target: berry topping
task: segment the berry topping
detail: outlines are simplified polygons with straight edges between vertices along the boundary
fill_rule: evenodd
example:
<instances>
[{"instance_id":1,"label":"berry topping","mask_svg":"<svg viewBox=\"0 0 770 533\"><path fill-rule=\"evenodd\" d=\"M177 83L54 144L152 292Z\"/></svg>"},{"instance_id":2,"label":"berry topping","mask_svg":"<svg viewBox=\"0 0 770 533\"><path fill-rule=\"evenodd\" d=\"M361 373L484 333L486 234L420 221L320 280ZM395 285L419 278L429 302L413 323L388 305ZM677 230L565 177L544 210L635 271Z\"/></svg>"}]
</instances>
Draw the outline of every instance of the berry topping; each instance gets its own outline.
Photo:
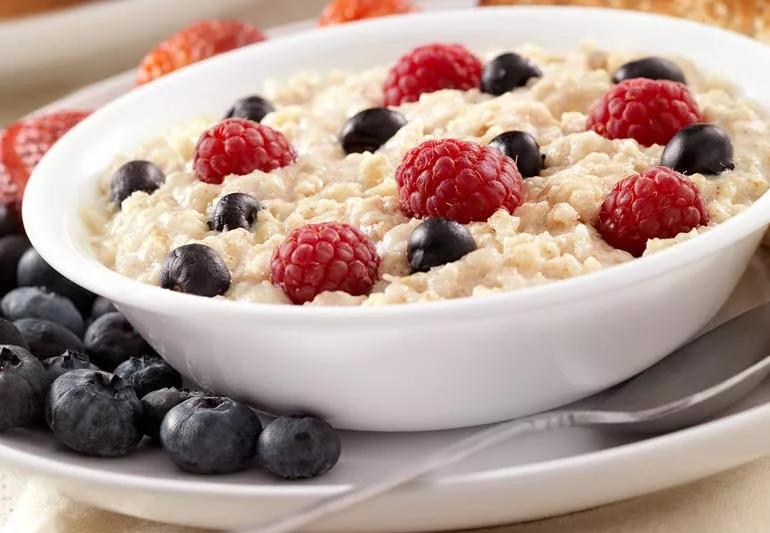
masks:
<instances>
[{"instance_id":1,"label":"berry topping","mask_svg":"<svg viewBox=\"0 0 770 533\"><path fill-rule=\"evenodd\" d=\"M274 106L266 99L257 95L253 95L236 101L233 107L226 113L225 118L241 118L250 120L257 123L261 122L264 117L275 110Z\"/></svg>"},{"instance_id":2,"label":"berry topping","mask_svg":"<svg viewBox=\"0 0 770 533\"><path fill-rule=\"evenodd\" d=\"M193 164L195 172L200 180L208 183L219 184L229 175L245 175L257 170L268 172L288 165L296 161L296 153L282 133L271 128L243 118L228 118L217 124L202 134L195 147Z\"/></svg>"},{"instance_id":3,"label":"berry topping","mask_svg":"<svg viewBox=\"0 0 770 533\"><path fill-rule=\"evenodd\" d=\"M10 235L0 238L0 294L4 294L18 286L18 271L20 260L30 248L30 244L26 237L19 235Z\"/></svg>"},{"instance_id":4,"label":"berry topping","mask_svg":"<svg viewBox=\"0 0 770 533\"><path fill-rule=\"evenodd\" d=\"M228 268L218 253L210 247L200 244L187 244L174 249L169 255L161 272L160 287L185 293L208 297L213 297L226 293L231 283L231 276Z\"/></svg>"},{"instance_id":5,"label":"berry topping","mask_svg":"<svg viewBox=\"0 0 770 533\"><path fill-rule=\"evenodd\" d=\"M31 352L40 359L45 359L59 355L68 350L83 352L85 348L83 342L67 328L57 323L37 318L23 318L13 323L25 339Z\"/></svg>"},{"instance_id":6,"label":"berry topping","mask_svg":"<svg viewBox=\"0 0 770 533\"><path fill-rule=\"evenodd\" d=\"M329 471L337 462L341 454L341 441L335 429L322 419L306 416L293 416L291 417L279 417L266 426L259 438L258 445L259 460L263 467L275 476L286 479L298 479L315 477Z\"/></svg>"},{"instance_id":7,"label":"berry topping","mask_svg":"<svg viewBox=\"0 0 770 533\"><path fill-rule=\"evenodd\" d=\"M46 400L46 420L56 439L80 454L102 457L115 457L125 455L138 444L142 437L139 425L141 414L141 404L132 388L121 378L105 372L85 369L79 369L63 374L53 382Z\"/></svg>"},{"instance_id":8,"label":"berry topping","mask_svg":"<svg viewBox=\"0 0 770 533\"><path fill-rule=\"evenodd\" d=\"M473 221L486 221L496 210L503 208L513 213L523 201L525 194L522 178L514 161L496 148L454 139L428 140L407 152L396 172L399 201L402 211L408 216L421 218L434 217L444 217L464 224Z\"/></svg>"},{"instance_id":9,"label":"berry topping","mask_svg":"<svg viewBox=\"0 0 770 533\"><path fill-rule=\"evenodd\" d=\"M91 363L89 357L83 353L71 350L66 350L62 355L51 357L41 361L50 382L52 382L61 375L74 370L81 369L100 370L96 366Z\"/></svg>"},{"instance_id":10,"label":"berry topping","mask_svg":"<svg viewBox=\"0 0 770 533\"><path fill-rule=\"evenodd\" d=\"M665 145L680 129L698 122L701 118L701 111L686 86L680 83L666 80L653 80L641 78L624 81L611 89L592 106L588 113L587 128L609 139L632 138L644 146L656 144Z\"/></svg>"},{"instance_id":11,"label":"berry topping","mask_svg":"<svg viewBox=\"0 0 770 533\"><path fill-rule=\"evenodd\" d=\"M161 186L165 180L165 175L161 169L153 163L146 161L136 160L122 164L112 176L110 186L110 200L119 206L127 198L137 191L142 191L150 194Z\"/></svg>"},{"instance_id":12,"label":"berry topping","mask_svg":"<svg viewBox=\"0 0 770 533\"><path fill-rule=\"evenodd\" d=\"M665 166L686 174L692 174L699 173L709 175L717 175L726 170L732 170L736 167L733 162L733 147L730 139L726 133L717 126L706 124L697 124L680 130L667 144L661 157L661 165Z\"/></svg>"},{"instance_id":13,"label":"berry topping","mask_svg":"<svg viewBox=\"0 0 770 533\"><path fill-rule=\"evenodd\" d=\"M293 303L302 304L311 301L320 293L326 291L342 291L355 296L368 294L377 280L380 260L374 245L358 228L342 223L309 224L295 229L275 251L271 261L272 282L283 290Z\"/></svg>"},{"instance_id":14,"label":"berry topping","mask_svg":"<svg viewBox=\"0 0 770 533\"><path fill-rule=\"evenodd\" d=\"M87 329L84 340L87 351L101 368L111 370L132 356L152 353L152 349L121 313L117 311L103 315L94 321Z\"/></svg>"},{"instance_id":15,"label":"berry topping","mask_svg":"<svg viewBox=\"0 0 770 533\"><path fill-rule=\"evenodd\" d=\"M597 228L605 241L616 248L624 250L637 257L642 255L650 238L672 238L681 233L688 232L697 227L707 224L709 219L708 212L697 188L688 178L673 170L665 167L654 167L641 174L632 175L621 180L605 197L600 210Z\"/></svg>"},{"instance_id":16,"label":"berry topping","mask_svg":"<svg viewBox=\"0 0 770 533\"><path fill-rule=\"evenodd\" d=\"M4 296L0 304L4 316L10 320L16 320L24 318L38 318L52 321L64 326L77 335L82 337L84 330L84 323L81 314L70 300L61 296L54 294L43 288L35 287L21 287L11 291Z\"/></svg>"},{"instance_id":17,"label":"berry topping","mask_svg":"<svg viewBox=\"0 0 770 533\"><path fill-rule=\"evenodd\" d=\"M17 278L18 286L44 287L54 293L65 297L72 301L82 314L87 314L94 302L96 295L67 279L49 265L34 248L28 248L18 262Z\"/></svg>"},{"instance_id":18,"label":"berry topping","mask_svg":"<svg viewBox=\"0 0 770 533\"><path fill-rule=\"evenodd\" d=\"M45 396L48 386L50 382L42 365L36 358L25 349L19 346L0 345L0 431L15 427L28 426L42 420Z\"/></svg>"},{"instance_id":19,"label":"berry topping","mask_svg":"<svg viewBox=\"0 0 770 533\"><path fill-rule=\"evenodd\" d=\"M254 412L246 405L228 398L209 396L195 396L170 409L161 424L160 433L161 444L172 461L184 471L201 474L226 474L246 468L255 457L257 441L262 429L260 421Z\"/></svg>"},{"instance_id":20,"label":"berry topping","mask_svg":"<svg viewBox=\"0 0 770 533\"><path fill-rule=\"evenodd\" d=\"M17 215L9 205L7 205L0 200L0 238L11 235L18 234L20 230L19 223Z\"/></svg>"},{"instance_id":21,"label":"berry topping","mask_svg":"<svg viewBox=\"0 0 770 533\"><path fill-rule=\"evenodd\" d=\"M418 10L410 0L332 0L324 9L318 21L320 26L345 23L358 20L412 12Z\"/></svg>"},{"instance_id":22,"label":"berry topping","mask_svg":"<svg viewBox=\"0 0 770 533\"><path fill-rule=\"evenodd\" d=\"M418 226L412 233L408 242L407 253L411 273L420 272L426 272L431 268L456 261L477 248L475 241L469 231L461 224L445 218L429 218Z\"/></svg>"},{"instance_id":23,"label":"berry topping","mask_svg":"<svg viewBox=\"0 0 770 533\"><path fill-rule=\"evenodd\" d=\"M497 96L526 85L531 78L542 77L542 70L529 60L515 53L510 52L499 55L487 63L484 67L481 78L481 88L482 92Z\"/></svg>"},{"instance_id":24,"label":"berry topping","mask_svg":"<svg viewBox=\"0 0 770 533\"><path fill-rule=\"evenodd\" d=\"M543 167L545 156L541 154L539 145L533 136L523 131L512 130L503 133L497 136L490 141L489 145L496 148L516 162L517 167L523 178L538 176Z\"/></svg>"},{"instance_id":25,"label":"berry topping","mask_svg":"<svg viewBox=\"0 0 770 533\"><path fill-rule=\"evenodd\" d=\"M161 43L147 54L140 63L137 75L137 84L146 83L178 69L227 51L261 41L266 38L263 33L248 23L234 20L205 20L196 22L179 31Z\"/></svg>"},{"instance_id":26,"label":"berry topping","mask_svg":"<svg viewBox=\"0 0 770 533\"><path fill-rule=\"evenodd\" d=\"M115 368L114 374L126 380L140 398L153 391L166 387L182 387L182 379L180 374L158 355L153 354L136 357L132 356Z\"/></svg>"},{"instance_id":27,"label":"berry topping","mask_svg":"<svg viewBox=\"0 0 770 533\"><path fill-rule=\"evenodd\" d=\"M615 71L612 76L613 83L619 83L625 80L636 78L644 78L656 80L669 80L682 83L687 83L684 74L679 66L673 62L667 59L659 57L648 57L624 64Z\"/></svg>"},{"instance_id":28,"label":"berry topping","mask_svg":"<svg viewBox=\"0 0 770 533\"><path fill-rule=\"evenodd\" d=\"M418 47L401 57L391 69L383 87L385 106L396 106L406 102L417 101L421 94L446 89L468 90L479 86L482 66L480 60L463 46L458 44L431 44Z\"/></svg>"},{"instance_id":29,"label":"berry topping","mask_svg":"<svg viewBox=\"0 0 770 533\"><path fill-rule=\"evenodd\" d=\"M222 232L229 231L240 228L250 230L256 221L258 213L263 207L261 203L251 195L243 193L230 193L219 199L212 212L208 225L212 230Z\"/></svg>"},{"instance_id":30,"label":"berry topping","mask_svg":"<svg viewBox=\"0 0 770 533\"><path fill-rule=\"evenodd\" d=\"M109 313L116 312L117 310L114 305L111 301L103 297L100 296L95 299L91 309L90 316L91 321L92 321L104 315Z\"/></svg>"},{"instance_id":31,"label":"berry topping","mask_svg":"<svg viewBox=\"0 0 770 533\"><path fill-rule=\"evenodd\" d=\"M160 428L165 415L174 407L194 396L204 394L199 392L192 392L186 389L168 388L163 388L152 391L141 398L142 408L142 417L140 425L144 434L151 438L154 443L160 444Z\"/></svg>"},{"instance_id":32,"label":"berry topping","mask_svg":"<svg viewBox=\"0 0 770 533\"><path fill-rule=\"evenodd\" d=\"M0 318L0 345L14 345L29 349L29 345L23 335L13 323L7 320Z\"/></svg>"},{"instance_id":33,"label":"berry topping","mask_svg":"<svg viewBox=\"0 0 770 533\"><path fill-rule=\"evenodd\" d=\"M347 120L340 133L340 141L345 154L367 152L374 152L394 135L400 129L408 122L400 112L386 108L372 108L360 112Z\"/></svg>"}]
</instances>

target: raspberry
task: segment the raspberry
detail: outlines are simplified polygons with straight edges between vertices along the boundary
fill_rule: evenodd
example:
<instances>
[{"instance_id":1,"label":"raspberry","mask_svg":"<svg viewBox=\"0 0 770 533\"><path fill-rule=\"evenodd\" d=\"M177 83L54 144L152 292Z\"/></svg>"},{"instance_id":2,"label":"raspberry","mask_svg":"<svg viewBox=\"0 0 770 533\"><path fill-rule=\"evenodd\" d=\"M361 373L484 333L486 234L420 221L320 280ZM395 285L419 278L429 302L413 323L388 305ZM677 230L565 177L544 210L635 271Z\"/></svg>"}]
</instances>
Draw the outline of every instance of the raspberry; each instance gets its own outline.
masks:
<instances>
[{"instance_id":1,"label":"raspberry","mask_svg":"<svg viewBox=\"0 0 770 533\"><path fill-rule=\"evenodd\" d=\"M446 89L468 90L479 87L482 67L481 61L463 46L458 44L431 44L418 47L400 58L390 70L383 88L385 106L396 106L406 102L417 101L421 94Z\"/></svg>"},{"instance_id":2,"label":"raspberry","mask_svg":"<svg viewBox=\"0 0 770 533\"><path fill-rule=\"evenodd\" d=\"M462 223L487 220L496 210L503 208L512 213L520 206L525 196L523 180L514 161L495 148L454 139L428 140L407 152L396 172L399 201L402 212L408 216L421 218L434 217L444 217Z\"/></svg>"},{"instance_id":3,"label":"raspberry","mask_svg":"<svg viewBox=\"0 0 770 533\"><path fill-rule=\"evenodd\" d=\"M644 146L656 144L665 145L681 129L701 121L701 113L697 104L685 85L674 81L637 78L624 81L614 87L593 104L588 114L587 127L599 134L610 139L632 138Z\"/></svg>"},{"instance_id":4,"label":"raspberry","mask_svg":"<svg viewBox=\"0 0 770 533\"><path fill-rule=\"evenodd\" d=\"M332 0L324 9L320 17L318 22L320 26L345 23L357 20L411 12L417 11L417 7L413 5L410 0Z\"/></svg>"},{"instance_id":5,"label":"raspberry","mask_svg":"<svg viewBox=\"0 0 770 533\"><path fill-rule=\"evenodd\" d=\"M641 175L637 174L624 178L606 195L602 204L597 225L598 230L606 242L616 248L624 250L638 258L645 251L647 240L655 238L672 238L681 233L688 232L699 226L708 224L709 218L708 212L697 187L685 176L669 168L658 166L649 169Z\"/></svg>"},{"instance_id":6,"label":"raspberry","mask_svg":"<svg viewBox=\"0 0 770 533\"><path fill-rule=\"evenodd\" d=\"M224 52L264 40L266 38L262 32L248 23L234 20L205 20L196 22L176 33L161 43L147 54L140 63L137 75L137 84L143 84L183 67Z\"/></svg>"},{"instance_id":7,"label":"raspberry","mask_svg":"<svg viewBox=\"0 0 770 533\"><path fill-rule=\"evenodd\" d=\"M199 179L207 183L220 184L227 175L245 175L257 170L268 172L288 165L296 161L296 153L282 133L264 125L243 118L228 118L215 125L202 134L197 143L194 153L193 167Z\"/></svg>"},{"instance_id":8,"label":"raspberry","mask_svg":"<svg viewBox=\"0 0 770 533\"><path fill-rule=\"evenodd\" d=\"M380 260L374 245L358 228L342 223L332 223L309 224L292 231L279 248L275 250L271 262L271 272L273 284L280 287L296 305L311 301L320 293L326 291L342 291L355 296L368 294L377 280Z\"/></svg>"}]
</instances>

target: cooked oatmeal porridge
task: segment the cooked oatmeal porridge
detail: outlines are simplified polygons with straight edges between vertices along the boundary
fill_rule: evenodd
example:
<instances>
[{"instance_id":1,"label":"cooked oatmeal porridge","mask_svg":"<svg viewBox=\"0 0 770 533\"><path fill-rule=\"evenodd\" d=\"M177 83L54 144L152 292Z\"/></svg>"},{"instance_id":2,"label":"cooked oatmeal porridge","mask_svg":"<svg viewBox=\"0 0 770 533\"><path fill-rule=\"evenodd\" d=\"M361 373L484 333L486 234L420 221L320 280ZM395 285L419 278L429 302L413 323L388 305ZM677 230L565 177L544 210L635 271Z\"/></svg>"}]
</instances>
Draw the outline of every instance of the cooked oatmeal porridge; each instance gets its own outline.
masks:
<instances>
[{"instance_id":1,"label":"cooked oatmeal porridge","mask_svg":"<svg viewBox=\"0 0 770 533\"><path fill-rule=\"evenodd\" d=\"M100 179L101 200L84 211L96 257L111 269L141 282L158 285L169 252L188 243L201 243L219 253L233 279L223 296L236 301L291 304L285 292L271 281L271 257L292 231L309 223L342 222L358 228L372 242L379 257L379 276L370 293L356 296L340 291L320 292L309 305L382 305L483 295L568 278L635 259L632 254L609 245L596 228L604 198L621 179L660 165L664 145L644 146L632 138L611 139L585 127L590 107L614 86L611 77L618 67L641 55L606 52L587 45L567 55L555 55L530 45L514 49L543 70L524 85L496 97L476 89L434 91L393 108L405 116L407 122L375 152L344 154L338 135L348 119L362 110L382 105L388 65L357 72L302 72L285 81L267 80L260 93L275 107L260 123L282 133L298 155L296 161L280 168L227 176L221 184L201 182L193 167L194 147L203 132L221 119L212 116L178 126L135 152L118 158ZM452 262L411 274L406 244L422 220L405 215L400 206L396 172L407 152L426 140L453 138L485 145L510 129L532 134L545 158L540 174L523 179L523 200L514 211L500 207L485 220L465 224L477 248ZM766 114L721 78L698 70L684 59L671 57L682 70L701 114L700 121L720 127L732 141L734 168L717 175L689 174L705 205L708 222L670 238L648 240L643 254L651 254L694 236L740 213L767 191L770 172L770 127ZM133 191L118 208L109 198L111 175L125 162L135 159L151 161L162 169L166 180L153 192ZM252 228L214 231L208 226L213 208L225 194L243 192L259 200L262 207ZM479 55L488 62L501 50Z\"/></svg>"}]
</instances>

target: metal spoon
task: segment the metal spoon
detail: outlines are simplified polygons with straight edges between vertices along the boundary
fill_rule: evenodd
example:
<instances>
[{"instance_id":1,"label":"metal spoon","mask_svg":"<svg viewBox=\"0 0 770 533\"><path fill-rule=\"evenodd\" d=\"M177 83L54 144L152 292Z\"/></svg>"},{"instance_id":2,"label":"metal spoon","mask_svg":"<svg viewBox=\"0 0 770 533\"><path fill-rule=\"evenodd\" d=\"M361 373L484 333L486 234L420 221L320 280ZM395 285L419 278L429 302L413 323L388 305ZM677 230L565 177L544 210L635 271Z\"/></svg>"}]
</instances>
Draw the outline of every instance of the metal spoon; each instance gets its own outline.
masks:
<instances>
[{"instance_id":1,"label":"metal spoon","mask_svg":"<svg viewBox=\"0 0 770 533\"><path fill-rule=\"evenodd\" d=\"M562 409L487 426L475 433L422 458L375 483L322 499L242 533L282 533L292 531L362 503L388 491L458 462L478 452L515 436L527 433L579 426L586 427L595 426L615 431L653 433L664 433L695 425L732 406L754 389L770 374L770 302L743 314L693 340L644 372L609 391Z\"/></svg>"}]
</instances>

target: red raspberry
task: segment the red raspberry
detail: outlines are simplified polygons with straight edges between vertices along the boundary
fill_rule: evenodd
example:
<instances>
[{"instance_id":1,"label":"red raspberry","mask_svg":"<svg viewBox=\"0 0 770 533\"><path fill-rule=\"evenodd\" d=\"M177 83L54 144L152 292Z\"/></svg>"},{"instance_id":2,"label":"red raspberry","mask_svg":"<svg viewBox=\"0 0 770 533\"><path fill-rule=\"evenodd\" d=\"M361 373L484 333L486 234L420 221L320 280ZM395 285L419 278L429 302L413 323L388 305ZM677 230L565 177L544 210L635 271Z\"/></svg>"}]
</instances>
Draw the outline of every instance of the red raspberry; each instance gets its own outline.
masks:
<instances>
[{"instance_id":1,"label":"red raspberry","mask_svg":"<svg viewBox=\"0 0 770 533\"><path fill-rule=\"evenodd\" d=\"M468 90L479 87L482 67L481 61L463 46L458 44L431 44L418 47L400 58L390 71L383 87L385 106L396 106L406 102L417 101L421 94L446 89Z\"/></svg>"},{"instance_id":2,"label":"red raspberry","mask_svg":"<svg viewBox=\"0 0 770 533\"><path fill-rule=\"evenodd\" d=\"M685 84L667 80L654 80L642 78L637 78L624 81L614 87L593 104L588 114L587 127L601 135L610 139L632 138L644 146L656 144L665 145L681 129L701 121L701 113L697 104Z\"/></svg>"},{"instance_id":3,"label":"red raspberry","mask_svg":"<svg viewBox=\"0 0 770 533\"><path fill-rule=\"evenodd\" d=\"M183 67L224 52L266 39L262 32L251 25L247 23L235 20L205 20L196 22L176 33L161 43L144 57L138 69L137 78L137 84L143 84Z\"/></svg>"},{"instance_id":4,"label":"red raspberry","mask_svg":"<svg viewBox=\"0 0 770 533\"><path fill-rule=\"evenodd\" d=\"M525 195L523 181L514 161L495 148L455 139L428 140L407 152L396 172L399 200L402 212L408 216L421 218L434 217L445 217L461 223L487 220L497 209L504 208L512 213L522 204Z\"/></svg>"},{"instance_id":5,"label":"red raspberry","mask_svg":"<svg viewBox=\"0 0 770 533\"><path fill-rule=\"evenodd\" d=\"M355 296L368 294L377 280L380 260L373 243L357 228L347 224L330 222L332 223L309 224L292 231L279 248L275 250L271 262L272 283L282 288L286 295L296 304L301 304L311 301L320 293L326 291L343 291Z\"/></svg>"},{"instance_id":6,"label":"red raspberry","mask_svg":"<svg viewBox=\"0 0 770 533\"><path fill-rule=\"evenodd\" d=\"M672 238L681 233L688 232L699 226L708 224L709 218L707 209L698 189L686 176L666 167L658 166L649 169L641 175L635 174L621 180L605 197L600 210L597 228L606 242L616 248L624 250L637 257L641 256L645 249L647 241L654 238Z\"/></svg>"},{"instance_id":7,"label":"red raspberry","mask_svg":"<svg viewBox=\"0 0 770 533\"><path fill-rule=\"evenodd\" d=\"M324 26L334 24L340 24L362 19L379 17L416 11L417 7L409 0L332 0L324 9L318 21L319 25Z\"/></svg>"},{"instance_id":8,"label":"red raspberry","mask_svg":"<svg viewBox=\"0 0 770 533\"><path fill-rule=\"evenodd\" d=\"M221 184L227 175L245 175L257 170L268 172L288 165L296 161L296 153L282 133L264 125L242 118L228 118L215 125L202 134L195 147L193 164L195 172L200 180L208 183Z\"/></svg>"}]
</instances>

